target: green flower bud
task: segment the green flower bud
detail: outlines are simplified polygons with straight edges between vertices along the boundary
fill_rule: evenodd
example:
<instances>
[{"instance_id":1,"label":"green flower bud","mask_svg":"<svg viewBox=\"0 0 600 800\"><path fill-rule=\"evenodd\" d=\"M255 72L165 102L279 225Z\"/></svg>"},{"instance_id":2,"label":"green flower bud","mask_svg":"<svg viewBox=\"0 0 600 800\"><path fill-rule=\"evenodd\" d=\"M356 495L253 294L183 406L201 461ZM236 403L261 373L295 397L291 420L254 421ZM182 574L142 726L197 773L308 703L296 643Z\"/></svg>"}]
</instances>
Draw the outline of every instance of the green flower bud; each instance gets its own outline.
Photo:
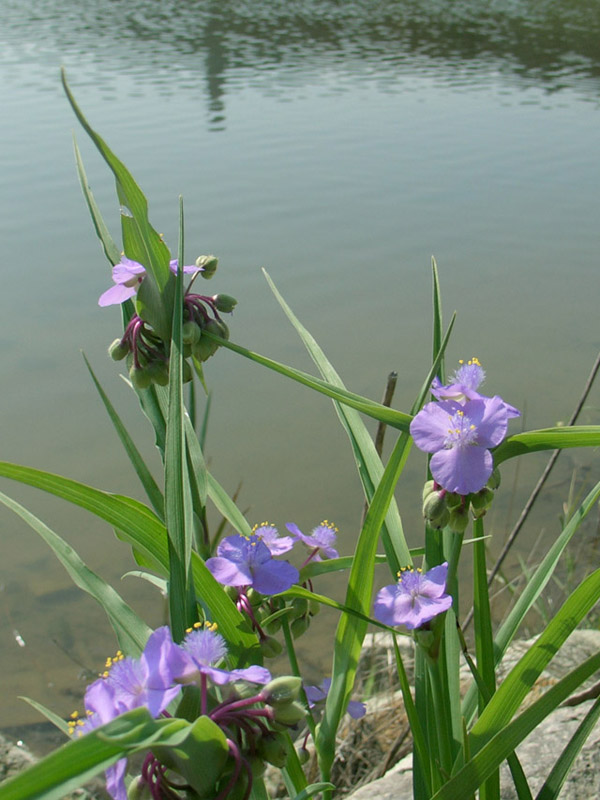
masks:
<instances>
[{"instance_id":1,"label":"green flower bud","mask_svg":"<svg viewBox=\"0 0 600 800\"><path fill-rule=\"evenodd\" d=\"M309 611L309 601L305 598L294 598L291 605L292 610L291 617L293 619L297 619L306 615Z\"/></svg>"},{"instance_id":2,"label":"green flower bud","mask_svg":"<svg viewBox=\"0 0 600 800\"><path fill-rule=\"evenodd\" d=\"M223 586L224 590L228 597L234 601L234 602L237 601L238 595L238 589L237 587L229 586Z\"/></svg>"},{"instance_id":3,"label":"green flower bud","mask_svg":"<svg viewBox=\"0 0 600 800\"><path fill-rule=\"evenodd\" d=\"M301 765L306 764L310 759L310 753L306 747L302 747L297 749L297 754Z\"/></svg>"},{"instance_id":4,"label":"green flower bud","mask_svg":"<svg viewBox=\"0 0 600 800\"><path fill-rule=\"evenodd\" d=\"M440 516L434 520L426 520L428 525L433 529L440 530L444 528L447 524L450 516L450 512L446 509Z\"/></svg>"},{"instance_id":5,"label":"green flower bud","mask_svg":"<svg viewBox=\"0 0 600 800\"><path fill-rule=\"evenodd\" d=\"M281 654L283 648L280 642L276 639L270 636L260 641L260 645L262 653L265 658L274 658Z\"/></svg>"},{"instance_id":6,"label":"green flower bud","mask_svg":"<svg viewBox=\"0 0 600 800\"><path fill-rule=\"evenodd\" d=\"M206 331L214 334L224 339L229 339L229 330L227 325L221 320L211 319L206 323L205 327Z\"/></svg>"},{"instance_id":7,"label":"green flower bud","mask_svg":"<svg viewBox=\"0 0 600 800\"><path fill-rule=\"evenodd\" d=\"M435 481L429 479L424 485L423 490L422 497L423 503L434 490L435 485Z\"/></svg>"},{"instance_id":8,"label":"green flower bud","mask_svg":"<svg viewBox=\"0 0 600 800\"><path fill-rule=\"evenodd\" d=\"M318 601L314 599L309 599L309 612L310 616L314 616L319 613L321 609L321 605Z\"/></svg>"},{"instance_id":9,"label":"green flower bud","mask_svg":"<svg viewBox=\"0 0 600 800\"><path fill-rule=\"evenodd\" d=\"M424 501L422 510L424 518L433 527L442 527L446 524L449 514L446 504L445 497L445 492L441 491L434 491Z\"/></svg>"},{"instance_id":10,"label":"green flower bud","mask_svg":"<svg viewBox=\"0 0 600 800\"><path fill-rule=\"evenodd\" d=\"M225 294L218 294L211 297L214 303L217 310L224 313L231 313L234 309L237 304L237 300L233 297L229 295Z\"/></svg>"},{"instance_id":11,"label":"green flower bud","mask_svg":"<svg viewBox=\"0 0 600 800\"><path fill-rule=\"evenodd\" d=\"M270 681L263 689L261 693L265 703L273 707L288 704L296 700L299 696L302 682L301 678L294 676L281 676Z\"/></svg>"},{"instance_id":12,"label":"green flower bud","mask_svg":"<svg viewBox=\"0 0 600 800\"><path fill-rule=\"evenodd\" d=\"M262 604L264 600L264 596L258 592L252 587L247 591L247 597L254 609Z\"/></svg>"},{"instance_id":13,"label":"green flower bud","mask_svg":"<svg viewBox=\"0 0 600 800\"><path fill-rule=\"evenodd\" d=\"M212 278L217 269L218 263L218 258L213 255L204 255L197 258L195 263L198 268L202 270L201 275L203 278L208 279Z\"/></svg>"},{"instance_id":14,"label":"green flower bud","mask_svg":"<svg viewBox=\"0 0 600 800\"><path fill-rule=\"evenodd\" d=\"M161 386L167 386L169 381L169 370L168 363L161 361L156 361L149 365L148 370L151 380L151 382Z\"/></svg>"},{"instance_id":15,"label":"green flower bud","mask_svg":"<svg viewBox=\"0 0 600 800\"><path fill-rule=\"evenodd\" d=\"M274 708L274 720L280 724L288 726L293 726L301 720L305 718L306 714L305 708L299 702L293 702Z\"/></svg>"},{"instance_id":16,"label":"green flower bud","mask_svg":"<svg viewBox=\"0 0 600 800\"><path fill-rule=\"evenodd\" d=\"M129 377L134 387L139 390L146 389L152 384L151 376L148 370L144 368L132 366L129 372Z\"/></svg>"},{"instance_id":17,"label":"green flower bud","mask_svg":"<svg viewBox=\"0 0 600 800\"><path fill-rule=\"evenodd\" d=\"M469 517L468 508L456 508L450 511L449 518L447 525L454 533L461 534L465 531L469 523Z\"/></svg>"},{"instance_id":18,"label":"green flower bud","mask_svg":"<svg viewBox=\"0 0 600 800\"><path fill-rule=\"evenodd\" d=\"M257 750L260 757L275 767L282 768L286 765L290 750L287 737L280 733L272 731L263 735L259 741Z\"/></svg>"},{"instance_id":19,"label":"green flower bud","mask_svg":"<svg viewBox=\"0 0 600 800\"><path fill-rule=\"evenodd\" d=\"M201 337L199 341L192 346L192 353L195 358L202 362L206 361L215 353L218 348L218 344L207 337Z\"/></svg>"},{"instance_id":20,"label":"green flower bud","mask_svg":"<svg viewBox=\"0 0 600 800\"><path fill-rule=\"evenodd\" d=\"M152 796L149 786L144 780L141 775L140 775L133 778L127 790L127 796L128 800L151 800Z\"/></svg>"},{"instance_id":21,"label":"green flower bud","mask_svg":"<svg viewBox=\"0 0 600 800\"><path fill-rule=\"evenodd\" d=\"M182 340L184 344L193 345L200 339L201 334L201 330L197 323L190 320L184 323L182 327Z\"/></svg>"},{"instance_id":22,"label":"green flower bud","mask_svg":"<svg viewBox=\"0 0 600 800\"><path fill-rule=\"evenodd\" d=\"M456 509L466 507L466 504L464 496L456 493L447 493L445 497L446 505L450 512Z\"/></svg>"},{"instance_id":23,"label":"green flower bud","mask_svg":"<svg viewBox=\"0 0 600 800\"><path fill-rule=\"evenodd\" d=\"M267 623L265 628L269 634L273 635L277 633L281 628L281 618L278 617L273 620Z\"/></svg>"},{"instance_id":24,"label":"green flower bud","mask_svg":"<svg viewBox=\"0 0 600 800\"><path fill-rule=\"evenodd\" d=\"M308 616L304 616L293 620L291 623L290 628L293 638L296 639L305 633L308 628L310 624L310 620Z\"/></svg>"},{"instance_id":25,"label":"green flower bud","mask_svg":"<svg viewBox=\"0 0 600 800\"><path fill-rule=\"evenodd\" d=\"M482 517L486 513L494 499L494 492L490 489L485 487L478 492L471 495L471 504L473 515L477 518Z\"/></svg>"},{"instance_id":26,"label":"green flower bud","mask_svg":"<svg viewBox=\"0 0 600 800\"><path fill-rule=\"evenodd\" d=\"M500 472L498 468L494 468L490 477L487 483L487 487L492 490L495 490L499 488L501 481L501 476Z\"/></svg>"},{"instance_id":27,"label":"green flower bud","mask_svg":"<svg viewBox=\"0 0 600 800\"><path fill-rule=\"evenodd\" d=\"M119 339L115 339L109 347L108 351L111 358L116 361L120 361L126 357L130 350L129 344L127 342L123 342Z\"/></svg>"}]
</instances>

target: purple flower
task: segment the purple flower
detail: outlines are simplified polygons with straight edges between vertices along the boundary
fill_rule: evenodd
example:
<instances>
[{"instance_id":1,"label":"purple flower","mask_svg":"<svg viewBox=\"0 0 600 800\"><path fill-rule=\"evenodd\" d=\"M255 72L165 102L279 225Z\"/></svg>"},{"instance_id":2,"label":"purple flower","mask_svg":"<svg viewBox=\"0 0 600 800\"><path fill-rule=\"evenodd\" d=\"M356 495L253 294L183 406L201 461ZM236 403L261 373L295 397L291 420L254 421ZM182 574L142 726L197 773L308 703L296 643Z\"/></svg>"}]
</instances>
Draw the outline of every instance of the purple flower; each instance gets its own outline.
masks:
<instances>
[{"instance_id":1,"label":"purple flower","mask_svg":"<svg viewBox=\"0 0 600 800\"><path fill-rule=\"evenodd\" d=\"M318 687L309 685L304 687L309 707L312 709L318 703L326 700L328 694L331 686L331 678L325 678ZM364 716L366 712L366 704L358 701L349 701L346 711L354 719L358 719Z\"/></svg>"},{"instance_id":2,"label":"purple flower","mask_svg":"<svg viewBox=\"0 0 600 800\"><path fill-rule=\"evenodd\" d=\"M282 592L290 588L299 578L298 570L287 562L274 560L268 546L256 535L249 536L233 535L222 540L217 549L217 556L207 560L206 565L218 582L224 585L242 587L252 587L261 594L270 595Z\"/></svg>"},{"instance_id":3,"label":"purple flower","mask_svg":"<svg viewBox=\"0 0 600 800\"><path fill-rule=\"evenodd\" d=\"M401 571L396 584L387 586L379 591L375 600L374 611L375 618L389 626L403 625L410 629L418 628L438 615L448 610L452 604L452 597L445 593L448 565L445 561L424 574L419 570L414 572L411 567Z\"/></svg>"},{"instance_id":4,"label":"purple flower","mask_svg":"<svg viewBox=\"0 0 600 800\"><path fill-rule=\"evenodd\" d=\"M146 273L145 266L122 255L120 262L112 267L112 279L115 284L103 293L97 303L102 307L114 304L120 304L135 295ZM183 273L193 273L202 270L196 266L183 266ZM170 269L175 275L178 267L178 260L173 258L170 262Z\"/></svg>"},{"instance_id":5,"label":"purple flower","mask_svg":"<svg viewBox=\"0 0 600 800\"><path fill-rule=\"evenodd\" d=\"M174 676L173 669L178 667L178 647L173 643L169 626L163 626L152 633L139 660L128 657L113 660L106 675L106 682L114 688L116 700L128 710L141 706L146 706L153 717L157 717L179 693L180 687L174 685Z\"/></svg>"},{"instance_id":6,"label":"purple flower","mask_svg":"<svg viewBox=\"0 0 600 800\"><path fill-rule=\"evenodd\" d=\"M337 532L337 528L325 519L321 524L313 529L310 535L305 534L293 523L286 523L287 529L295 536L296 540L302 541L305 545L313 551L310 558L317 561L323 560L321 554L327 558L338 558L340 553L332 546L336 543Z\"/></svg>"},{"instance_id":7,"label":"purple flower","mask_svg":"<svg viewBox=\"0 0 600 800\"><path fill-rule=\"evenodd\" d=\"M476 492L483 488L491 475L493 467L493 459L489 449L499 444L505 437L508 425L508 415L506 404L499 396L469 400L462 404L455 401L430 402L411 421L410 432L418 448L433 454L429 466L434 479L443 489L463 495Z\"/></svg>"},{"instance_id":8,"label":"purple flower","mask_svg":"<svg viewBox=\"0 0 600 800\"><path fill-rule=\"evenodd\" d=\"M467 362L459 361L460 366L451 377L449 385L442 385L437 376L433 381L431 392L438 400L451 400L463 404L468 400L485 399L477 390L485 379L485 372L477 358L473 358ZM508 418L519 417L520 413L517 409L508 403L504 403Z\"/></svg>"},{"instance_id":9,"label":"purple flower","mask_svg":"<svg viewBox=\"0 0 600 800\"><path fill-rule=\"evenodd\" d=\"M277 528L265 522L260 525L253 528L252 533L260 538L267 546L272 556L280 555L291 550L294 544L292 537L284 536L280 536Z\"/></svg>"},{"instance_id":10,"label":"purple flower","mask_svg":"<svg viewBox=\"0 0 600 800\"><path fill-rule=\"evenodd\" d=\"M266 668L259 666L251 666L247 668L228 670L213 666L223 661L227 653L227 648L224 638L209 626L203 628L199 627L188 631L181 648L182 658L177 680L183 683L195 683L199 681L202 675L206 675L213 683L221 685L239 680L245 680L252 683L265 684L271 680L270 672Z\"/></svg>"}]
</instances>

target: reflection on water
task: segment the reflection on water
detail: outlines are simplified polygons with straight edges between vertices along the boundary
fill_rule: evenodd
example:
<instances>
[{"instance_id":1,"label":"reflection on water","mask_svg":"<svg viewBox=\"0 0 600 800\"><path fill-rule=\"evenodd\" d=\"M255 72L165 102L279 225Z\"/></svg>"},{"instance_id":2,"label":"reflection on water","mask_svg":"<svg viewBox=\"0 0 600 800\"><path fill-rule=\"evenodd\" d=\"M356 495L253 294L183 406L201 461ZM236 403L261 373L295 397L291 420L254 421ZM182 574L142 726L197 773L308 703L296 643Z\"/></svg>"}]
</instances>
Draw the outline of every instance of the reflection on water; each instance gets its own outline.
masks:
<instances>
[{"instance_id":1,"label":"reflection on water","mask_svg":"<svg viewBox=\"0 0 600 800\"><path fill-rule=\"evenodd\" d=\"M69 137L74 120L58 86L58 66L64 62L77 97L93 123L133 170L151 201L151 218L171 243L176 242L176 197L182 191L186 201L186 255L214 252L222 258L214 289L239 296L231 338L278 360L313 369L262 282L262 263L353 390L377 398L391 369L400 372L395 406L407 410L419 389L429 352L429 262L432 252L439 259L446 311L459 310L450 359L480 355L489 371L489 393L498 392L525 411L526 427L549 425L569 415L597 350L600 5L594 2L429 2L217 2L114 0L0 0L0 60L6 124L0 128L0 166L5 192L0 198L0 238L4 249L0 347L2 458L63 473L112 491L139 496L139 490L84 371L78 351L83 348L153 467L157 461L145 425L104 348L118 333L119 315L94 306L111 279L90 227L75 175ZM341 552L350 553L363 507L349 447L328 402L226 353L206 366L214 396L208 442L211 469L230 492L242 481L241 503L253 523L268 518L281 527L291 519L307 529L327 516L342 530ZM0 565L0 670L5 677L0 698L3 725L40 718L15 698L24 692L64 714L75 708L83 683L77 676L99 668L115 646L101 610L77 591L34 535L3 512L3 559ZM17 497L68 540L90 566L112 582L152 625L162 620L162 605L153 590L133 578L118 580L132 566L128 549L112 541L105 525L3 481L2 489ZM572 472L589 487L598 471L594 454L565 454L521 553L525 559L540 532L535 558L556 531ZM524 462L516 477L507 468L501 501L487 521L494 549L543 465L542 458ZM423 465L415 453L399 500L408 539L418 545L422 529L418 506ZM92 186L113 233L119 219L110 177L78 133ZM333 615L322 614L320 646L300 649L316 680L326 664L316 662L314 652L328 653ZM598 421L599 391L587 404L582 422Z\"/></svg>"}]
</instances>

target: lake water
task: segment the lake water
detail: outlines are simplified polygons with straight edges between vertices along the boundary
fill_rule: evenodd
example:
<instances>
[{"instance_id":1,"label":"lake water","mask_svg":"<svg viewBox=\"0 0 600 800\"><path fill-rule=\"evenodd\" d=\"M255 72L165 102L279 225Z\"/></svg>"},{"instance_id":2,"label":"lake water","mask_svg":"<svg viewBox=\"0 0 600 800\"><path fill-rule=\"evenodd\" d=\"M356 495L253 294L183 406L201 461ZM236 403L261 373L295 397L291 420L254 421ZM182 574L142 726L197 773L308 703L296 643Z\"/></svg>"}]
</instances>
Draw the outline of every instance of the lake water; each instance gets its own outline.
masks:
<instances>
[{"instance_id":1,"label":"lake water","mask_svg":"<svg viewBox=\"0 0 600 800\"><path fill-rule=\"evenodd\" d=\"M314 370L261 275L263 265L353 391L379 399L391 369L400 373L394 406L407 411L424 378L430 353L430 256L439 264L446 316L459 311L447 364L476 354L488 371L487 389L523 409L526 427L544 427L569 418L599 348L600 6L595 2L325 2L207 2L120 0L0 0L0 61L4 121L0 127L2 290L0 294L2 458L64 474L99 487L142 497L85 369L79 350L84 350L148 460L158 467L149 432L105 347L119 334L120 314L95 303L111 280L78 187L70 139L75 129L92 188L116 238L119 213L110 174L77 125L60 87L59 68L64 65L74 93L90 121L131 169L149 198L152 221L176 248L179 193L185 198L187 260L208 252L221 258L212 286L240 300L230 326L233 340L277 360ZM348 443L329 401L224 351L205 367L213 398L207 453L214 474L231 493L241 482L240 503L251 520L311 527L325 517L338 523L342 553L352 552L363 503ZM34 532L2 510L2 559L0 565L0 705L4 728L36 722L40 716L16 697L24 693L66 715L78 704L84 685L81 668L97 672L115 645L102 612L76 589ZM100 522L51 498L4 481L1 489L29 506L78 550L90 567L114 583L152 625L160 621L163 611L154 591L133 578L119 579L133 564L128 552ZM534 562L556 533L573 472L579 490L598 478L598 458L591 453L566 453L522 539L520 555ZM495 554L546 459L530 458L516 475L506 468L504 486L489 523ZM408 538L416 546L423 534L418 500L425 459L415 452L398 496ZM327 669L327 651L334 618L323 613L317 647L300 649L309 673ZM599 422L599 393L594 390L579 421ZM595 541L594 519L580 536L587 566Z\"/></svg>"}]
</instances>

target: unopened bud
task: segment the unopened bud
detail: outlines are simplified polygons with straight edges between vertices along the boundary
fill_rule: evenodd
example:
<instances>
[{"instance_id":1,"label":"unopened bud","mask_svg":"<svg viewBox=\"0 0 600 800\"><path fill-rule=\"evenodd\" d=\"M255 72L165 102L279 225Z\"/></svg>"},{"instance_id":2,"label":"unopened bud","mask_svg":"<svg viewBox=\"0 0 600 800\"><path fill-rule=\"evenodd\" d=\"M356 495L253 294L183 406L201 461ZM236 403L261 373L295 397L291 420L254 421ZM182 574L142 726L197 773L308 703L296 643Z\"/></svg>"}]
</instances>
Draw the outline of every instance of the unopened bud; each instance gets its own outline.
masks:
<instances>
[{"instance_id":1,"label":"unopened bud","mask_svg":"<svg viewBox=\"0 0 600 800\"><path fill-rule=\"evenodd\" d=\"M301 678L294 676L282 676L272 680L262 689L261 694L266 704L274 707L291 703L299 697L300 690L302 682Z\"/></svg>"},{"instance_id":2,"label":"unopened bud","mask_svg":"<svg viewBox=\"0 0 600 800\"><path fill-rule=\"evenodd\" d=\"M446 505L450 512L456 509L463 507L466 505L464 496L456 493L447 493L445 496Z\"/></svg>"},{"instance_id":3,"label":"unopened bud","mask_svg":"<svg viewBox=\"0 0 600 800\"><path fill-rule=\"evenodd\" d=\"M321 611L321 604L315 599L309 599L309 615L314 616Z\"/></svg>"},{"instance_id":4,"label":"unopened bud","mask_svg":"<svg viewBox=\"0 0 600 800\"><path fill-rule=\"evenodd\" d=\"M184 344L193 345L200 339L201 334L201 330L197 323L190 321L186 321L182 327L182 340Z\"/></svg>"},{"instance_id":5,"label":"unopened bud","mask_svg":"<svg viewBox=\"0 0 600 800\"><path fill-rule=\"evenodd\" d=\"M193 370L188 361L184 360L182 363L182 383L189 383L193 378Z\"/></svg>"},{"instance_id":6,"label":"unopened bud","mask_svg":"<svg viewBox=\"0 0 600 800\"><path fill-rule=\"evenodd\" d=\"M274 717L275 721L283 725L292 726L306 717L306 709L299 702L293 702L274 708Z\"/></svg>"},{"instance_id":7,"label":"unopened bud","mask_svg":"<svg viewBox=\"0 0 600 800\"><path fill-rule=\"evenodd\" d=\"M162 386L168 385L169 379L169 371L168 364L163 361L157 361L148 366L148 371L152 383Z\"/></svg>"},{"instance_id":8,"label":"unopened bud","mask_svg":"<svg viewBox=\"0 0 600 800\"><path fill-rule=\"evenodd\" d=\"M498 468L494 468L490 477L487 483L487 487L492 490L495 490L499 488L501 481L501 476L500 472Z\"/></svg>"},{"instance_id":9,"label":"unopened bud","mask_svg":"<svg viewBox=\"0 0 600 800\"><path fill-rule=\"evenodd\" d=\"M140 390L147 389L151 384L151 377L149 371L143 368L132 366L129 372L129 377L134 387Z\"/></svg>"},{"instance_id":10,"label":"unopened bud","mask_svg":"<svg viewBox=\"0 0 600 800\"><path fill-rule=\"evenodd\" d=\"M290 625L290 628L293 638L296 639L303 635L309 627L310 623L310 619L307 615L293 620Z\"/></svg>"},{"instance_id":11,"label":"unopened bud","mask_svg":"<svg viewBox=\"0 0 600 800\"><path fill-rule=\"evenodd\" d=\"M290 750L287 737L280 733L276 732L268 732L261 737L258 744L258 755L272 765L279 768L283 768L286 764Z\"/></svg>"},{"instance_id":12,"label":"unopened bud","mask_svg":"<svg viewBox=\"0 0 600 800\"><path fill-rule=\"evenodd\" d=\"M441 491L442 492L433 492L426 498L423 504L423 515L428 522L433 524L444 515L448 513L448 508L446 505L446 501L445 492Z\"/></svg>"},{"instance_id":13,"label":"unopened bud","mask_svg":"<svg viewBox=\"0 0 600 800\"><path fill-rule=\"evenodd\" d=\"M309 610L309 601L305 598L294 598L291 605L292 611L292 618L295 619L305 616Z\"/></svg>"},{"instance_id":14,"label":"unopened bud","mask_svg":"<svg viewBox=\"0 0 600 800\"><path fill-rule=\"evenodd\" d=\"M125 358L130 351L129 344L119 339L115 339L108 349L109 354L112 359L116 361L119 361Z\"/></svg>"},{"instance_id":15,"label":"unopened bud","mask_svg":"<svg viewBox=\"0 0 600 800\"><path fill-rule=\"evenodd\" d=\"M128 800L151 800L152 796L149 785L140 774L132 779L127 790L127 796Z\"/></svg>"},{"instance_id":16,"label":"unopened bud","mask_svg":"<svg viewBox=\"0 0 600 800\"><path fill-rule=\"evenodd\" d=\"M207 322L205 326L205 330L218 336L224 339L229 339L229 329L227 325L221 320L212 319Z\"/></svg>"},{"instance_id":17,"label":"unopened bud","mask_svg":"<svg viewBox=\"0 0 600 800\"><path fill-rule=\"evenodd\" d=\"M456 508L450 511L449 518L447 525L454 533L461 534L465 531L469 523L469 514L467 508Z\"/></svg>"},{"instance_id":18,"label":"unopened bud","mask_svg":"<svg viewBox=\"0 0 600 800\"><path fill-rule=\"evenodd\" d=\"M270 636L268 636L261 640L260 645L262 653L265 658L274 658L281 654L283 648L280 642L276 639Z\"/></svg>"},{"instance_id":19,"label":"unopened bud","mask_svg":"<svg viewBox=\"0 0 600 800\"><path fill-rule=\"evenodd\" d=\"M424 484L422 496L423 503L432 492L435 491L435 485L436 485L434 480L429 480Z\"/></svg>"},{"instance_id":20,"label":"unopened bud","mask_svg":"<svg viewBox=\"0 0 600 800\"><path fill-rule=\"evenodd\" d=\"M212 297L213 302L217 310L224 313L231 313L237 305L237 300L233 297L229 295L225 294L217 294Z\"/></svg>"},{"instance_id":21,"label":"unopened bud","mask_svg":"<svg viewBox=\"0 0 600 800\"><path fill-rule=\"evenodd\" d=\"M302 747L297 749L297 754L301 765L306 764L310 759L310 753L306 747Z\"/></svg>"},{"instance_id":22,"label":"unopened bud","mask_svg":"<svg viewBox=\"0 0 600 800\"><path fill-rule=\"evenodd\" d=\"M195 358L202 362L204 362L214 354L218 348L218 344L207 337L201 337L199 341L192 346L192 353Z\"/></svg>"},{"instance_id":23,"label":"unopened bud","mask_svg":"<svg viewBox=\"0 0 600 800\"><path fill-rule=\"evenodd\" d=\"M212 278L217 269L218 263L218 258L213 255L204 255L197 258L195 263L199 270L201 270L201 274L203 278L208 279Z\"/></svg>"},{"instance_id":24,"label":"unopened bud","mask_svg":"<svg viewBox=\"0 0 600 800\"><path fill-rule=\"evenodd\" d=\"M471 495L471 504L473 515L478 518L484 515L491 505L494 498L494 492L490 489L485 487L478 492Z\"/></svg>"}]
</instances>

